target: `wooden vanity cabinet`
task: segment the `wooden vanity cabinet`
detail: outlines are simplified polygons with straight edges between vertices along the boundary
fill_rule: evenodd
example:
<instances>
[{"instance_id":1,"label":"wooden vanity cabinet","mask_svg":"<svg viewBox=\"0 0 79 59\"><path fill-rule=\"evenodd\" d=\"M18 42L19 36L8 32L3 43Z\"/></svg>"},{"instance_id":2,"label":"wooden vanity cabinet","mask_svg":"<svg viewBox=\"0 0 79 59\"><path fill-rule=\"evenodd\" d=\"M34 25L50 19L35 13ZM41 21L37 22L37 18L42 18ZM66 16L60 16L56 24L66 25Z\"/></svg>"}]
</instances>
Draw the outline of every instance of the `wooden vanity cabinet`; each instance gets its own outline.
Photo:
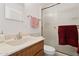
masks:
<instances>
[{"instance_id":1,"label":"wooden vanity cabinet","mask_svg":"<svg viewBox=\"0 0 79 59\"><path fill-rule=\"evenodd\" d=\"M41 41L36 43L28 47L14 53L9 56L43 56L44 54L44 40Z\"/></svg>"}]
</instances>

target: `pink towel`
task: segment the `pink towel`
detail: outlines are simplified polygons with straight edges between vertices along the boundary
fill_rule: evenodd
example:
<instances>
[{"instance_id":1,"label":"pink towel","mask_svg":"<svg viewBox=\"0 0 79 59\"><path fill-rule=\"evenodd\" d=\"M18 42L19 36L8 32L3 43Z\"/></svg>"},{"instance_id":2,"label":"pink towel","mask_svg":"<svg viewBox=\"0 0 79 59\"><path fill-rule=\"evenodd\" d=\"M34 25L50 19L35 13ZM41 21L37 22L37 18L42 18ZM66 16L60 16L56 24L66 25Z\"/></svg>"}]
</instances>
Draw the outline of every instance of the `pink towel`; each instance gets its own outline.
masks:
<instances>
[{"instance_id":1,"label":"pink towel","mask_svg":"<svg viewBox=\"0 0 79 59\"><path fill-rule=\"evenodd\" d=\"M31 17L31 26L34 28L38 28L39 24L39 20L35 17Z\"/></svg>"}]
</instances>

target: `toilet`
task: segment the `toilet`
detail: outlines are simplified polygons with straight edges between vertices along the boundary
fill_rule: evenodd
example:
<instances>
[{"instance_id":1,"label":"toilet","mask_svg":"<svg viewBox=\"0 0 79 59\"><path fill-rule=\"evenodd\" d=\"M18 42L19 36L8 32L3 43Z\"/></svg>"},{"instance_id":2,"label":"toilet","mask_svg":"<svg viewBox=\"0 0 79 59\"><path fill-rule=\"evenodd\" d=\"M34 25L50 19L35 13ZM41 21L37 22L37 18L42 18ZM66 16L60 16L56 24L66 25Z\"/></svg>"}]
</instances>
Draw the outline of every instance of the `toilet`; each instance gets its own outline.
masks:
<instances>
[{"instance_id":1,"label":"toilet","mask_svg":"<svg viewBox=\"0 0 79 59\"><path fill-rule=\"evenodd\" d=\"M45 56L51 56L55 55L55 48L48 45L44 45L44 52Z\"/></svg>"}]
</instances>

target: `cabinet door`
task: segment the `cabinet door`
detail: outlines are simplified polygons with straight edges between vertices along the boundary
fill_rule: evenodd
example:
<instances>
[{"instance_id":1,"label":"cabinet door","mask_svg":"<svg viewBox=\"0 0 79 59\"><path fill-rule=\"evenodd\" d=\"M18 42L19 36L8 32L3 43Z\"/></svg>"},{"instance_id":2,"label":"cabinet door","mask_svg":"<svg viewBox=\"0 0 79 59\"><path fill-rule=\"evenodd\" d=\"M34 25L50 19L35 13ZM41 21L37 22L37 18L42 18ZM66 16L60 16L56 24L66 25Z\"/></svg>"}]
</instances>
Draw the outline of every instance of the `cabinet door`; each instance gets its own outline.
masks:
<instances>
[{"instance_id":1,"label":"cabinet door","mask_svg":"<svg viewBox=\"0 0 79 59\"><path fill-rule=\"evenodd\" d=\"M37 53L41 50L43 50L44 42L42 41L36 44L31 47L32 51L32 55L38 54Z\"/></svg>"},{"instance_id":2,"label":"cabinet door","mask_svg":"<svg viewBox=\"0 0 79 59\"><path fill-rule=\"evenodd\" d=\"M43 56L44 54L44 50L42 50L35 55L37 56Z\"/></svg>"}]
</instances>

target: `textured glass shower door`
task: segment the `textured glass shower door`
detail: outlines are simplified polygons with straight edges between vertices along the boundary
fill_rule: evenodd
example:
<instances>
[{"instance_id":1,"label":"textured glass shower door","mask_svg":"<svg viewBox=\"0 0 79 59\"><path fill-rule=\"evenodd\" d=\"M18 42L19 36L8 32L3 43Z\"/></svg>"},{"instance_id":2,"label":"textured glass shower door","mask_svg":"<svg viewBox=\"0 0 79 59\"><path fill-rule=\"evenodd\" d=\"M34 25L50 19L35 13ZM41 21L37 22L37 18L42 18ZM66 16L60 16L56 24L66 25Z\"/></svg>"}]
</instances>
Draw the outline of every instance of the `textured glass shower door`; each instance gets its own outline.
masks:
<instances>
[{"instance_id":1,"label":"textured glass shower door","mask_svg":"<svg viewBox=\"0 0 79 59\"><path fill-rule=\"evenodd\" d=\"M63 25L75 25L73 24L79 25L79 4L77 3L63 3L65 4L60 4L53 7L52 7L42 10L42 27L43 25L42 29L42 33L43 35L46 39L45 40L45 44L47 44L51 46L56 48L57 51L70 55L78 55L76 52L77 48L67 45L59 45L58 40L58 26Z\"/></svg>"}]
</instances>

